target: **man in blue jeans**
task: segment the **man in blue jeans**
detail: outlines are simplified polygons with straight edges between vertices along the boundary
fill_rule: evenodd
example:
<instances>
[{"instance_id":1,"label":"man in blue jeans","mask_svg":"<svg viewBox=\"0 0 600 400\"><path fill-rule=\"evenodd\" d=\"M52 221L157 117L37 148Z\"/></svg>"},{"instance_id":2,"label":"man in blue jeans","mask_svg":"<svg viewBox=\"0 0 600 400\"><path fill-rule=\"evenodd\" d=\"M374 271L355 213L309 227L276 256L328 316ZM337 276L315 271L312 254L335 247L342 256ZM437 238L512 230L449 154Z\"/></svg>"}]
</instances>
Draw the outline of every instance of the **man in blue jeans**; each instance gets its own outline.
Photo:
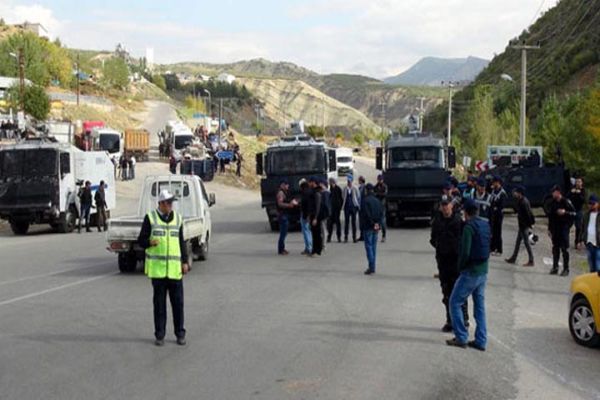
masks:
<instances>
[{"instance_id":1,"label":"man in blue jeans","mask_svg":"<svg viewBox=\"0 0 600 400\"><path fill-rule=\"evenodd\" d=\"M313 211L311 207L314 207L313 194L313 190L310 188L307 180L303 178L299 181L301 195L300 200L301 215L300 216L300 224L305 246L303 252L300 254L308 256L312 254L312 238L311 225L309 219L309 217Z\"/></svg>"},{"instance_id":2,"label":"man in blue jeans","mask_svg":"<svg viewBox=\"0 0 600 400\"><path fill-rule=\"evenodd\" d=\"M278 215L278 220L280 232L278 244L278 255L289 255L285 247L285 240L287 236L289 225L289 211L297 206L298 204L296 200L292 198L289 192L289 184L287 180L282 180L280 184L279 191L276 198Z\"/></svg>"},{"instance_id":3,"label":"man in blue jeans","mask_svg":"<svg viewBox=\"0 0 600 400\"><path fill-rule=\"evenodd\" d=\"M590 273L600 272L600 219L598 218L599 200L596 195L592 194L589 199L589 210L584 217L582 239L586 246L588 257L588 262L590 270Z\"/></svg>"},{"instance_id":4,"label":"man in blue jeans","mask_svg":"<svg viewBox=\"0 0 600 400\"><path fill-rule=\"evenodd\" d=\"M491 231L488 221L478 217L479 205L469 198L464 204L465 222L461 242L458 264L460 275L456 282L450 298L450 310L451 320L455 337L445 342L449 345L463 348L470 347L484 352L487 344L487 335L485 309L485 289L487 278L490 249ZM468 341L469 335L465 325L462 307L469 296L473 296L474 311L473 315L476 322L475 340Z\"/></svg>"},{"instance_id":5,"label":"man in blue jeans","mask_svg":"<svg viewBox=\"0 0 600 400\"><path fill-rule=\"evenodd\" d=\"M383 221L384 215L382 203L374 196L374 186L371 184L367 184L364 191L365 195L360 212L360 224L363 235L367 259L368 261L368 267L364 274L369 275L375 274L376 264L376 254L378 238L378 232L380 231Z\"/></svg>"}]
</instances>

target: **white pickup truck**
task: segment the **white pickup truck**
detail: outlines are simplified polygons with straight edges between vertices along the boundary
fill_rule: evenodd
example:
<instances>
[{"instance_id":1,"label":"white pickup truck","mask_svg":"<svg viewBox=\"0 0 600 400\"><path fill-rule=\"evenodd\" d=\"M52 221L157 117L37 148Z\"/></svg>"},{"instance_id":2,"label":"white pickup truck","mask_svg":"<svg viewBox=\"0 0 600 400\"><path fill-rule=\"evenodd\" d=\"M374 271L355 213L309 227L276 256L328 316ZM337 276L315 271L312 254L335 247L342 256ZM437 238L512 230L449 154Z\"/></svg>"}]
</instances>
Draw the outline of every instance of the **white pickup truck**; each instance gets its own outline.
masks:
<instances>
[{"instance_id":1,"label":"white pickup truck","mask_svg":"<svg viewBox=\"0 0 600 400\"><path fill-rule=\"evenodd\" d=\"M121 272L136 272L138 261L144 261L145 253L137 242L143 220L148 212L157 208L159 194L162 190L167 189L176 196L177 200L172 207L183 215L183 233L188 251L189 262L190 268L194 259L207 260L211 233L211 220L209 208L215 204L215 195L207 193L203 182L199 177L191 175L170 175L166 176L150 176L146 178L139 204L137 216L117 218L110 220L107 234L108 250L118 255L118 265Z\"/></svg>"}]
</instances>

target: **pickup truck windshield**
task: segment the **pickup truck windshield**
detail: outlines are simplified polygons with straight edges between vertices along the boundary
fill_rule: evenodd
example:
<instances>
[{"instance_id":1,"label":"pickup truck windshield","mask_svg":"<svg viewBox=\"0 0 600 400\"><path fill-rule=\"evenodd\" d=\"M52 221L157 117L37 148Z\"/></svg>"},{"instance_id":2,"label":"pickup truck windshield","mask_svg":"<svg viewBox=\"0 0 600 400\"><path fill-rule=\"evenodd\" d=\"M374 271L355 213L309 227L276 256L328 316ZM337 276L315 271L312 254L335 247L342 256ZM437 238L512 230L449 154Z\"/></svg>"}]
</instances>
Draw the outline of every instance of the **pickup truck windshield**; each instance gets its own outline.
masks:
<instances>
[{"instance_id":1,"label":"pickup truck windshield","mask_svg":"<svg viewBox=\"0 0 600 400\"><path fill-rule=\"evenodd\" d=\"M120 134L109 134L103 133L99 135L99 145L100 149L106 151L110 153L118 153L120 150Z\"/></svg>"},{"instance_id":2,"label":"pickup truck windshield","mask_svg":"<svg viewBox=\"0 0 600 400\"><path fill-rule=\"evenodd\" d=\"M337 160L340 163L345 163L352 162L352 157L338 157Z\"/></svg>"},{"instance_id":3,"label":"pickup truck windshield","mask_svg":"<svg viewBox=\"0 0 600 400\"><path fill-rule=\"evenodd\" d=\"M179 150L183 149L192 144L193 140L193 136L191 135L182 135L180 136L175 136L174 139L174 145L175 149Z\"/></svg>"},{"instance_id":4,"label":"pickup truck windshield","mask_svg":"<svg viewBox=\"0 0 600 400\"><path fill-rule=\"evenodd\" d=\"M0 152L0 177L5 178L25 177L27 178L36 177L53 176L57 175L57 151L49 149L34 149L30 150L8 150Z\"/></svg>"},{"instance_id":5,"label":"pickup truck windshield","mask_svg":"<svg viewBox=\"0 0 600 400\"><path fill-rule=\"evenodd\" d=\"M440 161L440 148L434 147L398 147L389 150L389 168L394 169L428 168L441 168Z\"/></svg>"},{"instance_id":6,"label":"pickup truck windshield","mask_svg":"<svg viewBox=\"0 0 600 400\"><path fill-rule=\"evenodd\" d=\"M325 160L325 153L322 147L311 147L309 148L294 148L270 151L268 157L269 174L283 176L287 175L308 174L313 174L322 173L325 169L326 165Z\"/></svg>"}]
</instances>

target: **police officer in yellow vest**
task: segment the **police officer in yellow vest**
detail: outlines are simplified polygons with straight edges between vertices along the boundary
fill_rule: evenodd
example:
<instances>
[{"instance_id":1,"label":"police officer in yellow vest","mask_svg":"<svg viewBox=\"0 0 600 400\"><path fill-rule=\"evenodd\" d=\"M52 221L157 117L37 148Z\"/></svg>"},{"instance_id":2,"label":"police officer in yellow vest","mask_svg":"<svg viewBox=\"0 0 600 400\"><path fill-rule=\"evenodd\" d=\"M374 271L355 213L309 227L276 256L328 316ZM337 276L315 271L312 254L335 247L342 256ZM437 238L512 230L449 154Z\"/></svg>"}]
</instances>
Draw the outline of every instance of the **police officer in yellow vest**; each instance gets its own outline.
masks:
<instances>
[{"instance_id":1,"label":"police officer in yellow vest","mask_svg":"<svg viewBox=\"0 0 600 400\"><path fill-rule=\"evenodd\" d=\"M166 298L168 292L173 312L174 329L178 345L186 345L184 322L184 298L182 277L189 271L188 256L183 234L182 216L172 209L175 198L168 190L162 190L159 195L158 209L151 211L145 216L138 239L140 246L145 249L145 273L152 280L154 312L155 336L155 344L163 347L166 330L166 323L167 311Z\"/></svg>"}]
</instances>

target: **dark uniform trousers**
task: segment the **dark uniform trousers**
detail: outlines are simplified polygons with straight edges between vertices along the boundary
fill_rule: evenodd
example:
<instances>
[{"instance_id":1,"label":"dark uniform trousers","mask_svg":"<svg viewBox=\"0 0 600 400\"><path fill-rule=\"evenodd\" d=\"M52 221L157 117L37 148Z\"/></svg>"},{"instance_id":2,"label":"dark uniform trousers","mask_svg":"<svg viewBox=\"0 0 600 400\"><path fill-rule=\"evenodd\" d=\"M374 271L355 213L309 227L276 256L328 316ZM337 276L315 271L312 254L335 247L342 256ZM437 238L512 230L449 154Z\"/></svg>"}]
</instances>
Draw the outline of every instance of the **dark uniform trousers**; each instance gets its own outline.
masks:
<instances>
[{"instance_id":1,"label":"dark uniform trousers","mask_svg":"<svg viewBox=\"0 0 600 400\"><path fill-rule=\"evenodd\" d=\"M159 279L152 278L154 311L155 337L160 340L164 339L166 332L167 306L166 298L168 292L172 308L174 327L174 331L177 338L185 337L184 320L184 299L183 280Z\"/></svg>"},{"instance_id":2,"label":"dark uniform trousers","mask_svg":"<svg viewBox=\"0 0 600 400\"><path fill-rule=\"evenodd\" d=\"M500 253L504 253L503 252L502 228L504 216L502 211L498 212L493 212L491 216L490 222L491 228L491 251Z\"/></svg>"},{"instance_id":3,"label":"dark uniform trousers","mask_svg":"<svg viewBox=\"0 0 600 400\"><path fill-rule=\"evenodd\" d=\"M459 276L457 270L458 260L458 255L437 255L436 257L438 268L440 283L443 297L442 301L446 310L446 322L451 325L451 320L449 306L449 300L453 290L455 283ZM462 307L465 323L469 321L468 314L468 302L465 302ZM455 271L457 272L449 272L451 271Z\"/></svg>"},{"instance_id":4,"label":"dark uniform trousers","mask_svg":"<svg viewBox=\"0 0 600 400\"><path fill-rule=\"evenodd\" d=\"M559 262L561 251L563 256L563 269L568 271L569 269L570 256L569 253L569 239L570 227L559 227L554 229L551 233L552 246L553 260L553 269L557 270L559 266Z\"/></svg>"},{"instance_id":5,"label":"dark uniform trousers","mask_svg":"<svg viewBox=\"0 0 600 400\"><path fill-rule=\"evenodd\" d=\"M338 241L341 239L341 210L332 210L331 214L327 221L328 239L330 241L334 232L334 228L335 226L335 231Z\"/></svg>"}]
</instances>

